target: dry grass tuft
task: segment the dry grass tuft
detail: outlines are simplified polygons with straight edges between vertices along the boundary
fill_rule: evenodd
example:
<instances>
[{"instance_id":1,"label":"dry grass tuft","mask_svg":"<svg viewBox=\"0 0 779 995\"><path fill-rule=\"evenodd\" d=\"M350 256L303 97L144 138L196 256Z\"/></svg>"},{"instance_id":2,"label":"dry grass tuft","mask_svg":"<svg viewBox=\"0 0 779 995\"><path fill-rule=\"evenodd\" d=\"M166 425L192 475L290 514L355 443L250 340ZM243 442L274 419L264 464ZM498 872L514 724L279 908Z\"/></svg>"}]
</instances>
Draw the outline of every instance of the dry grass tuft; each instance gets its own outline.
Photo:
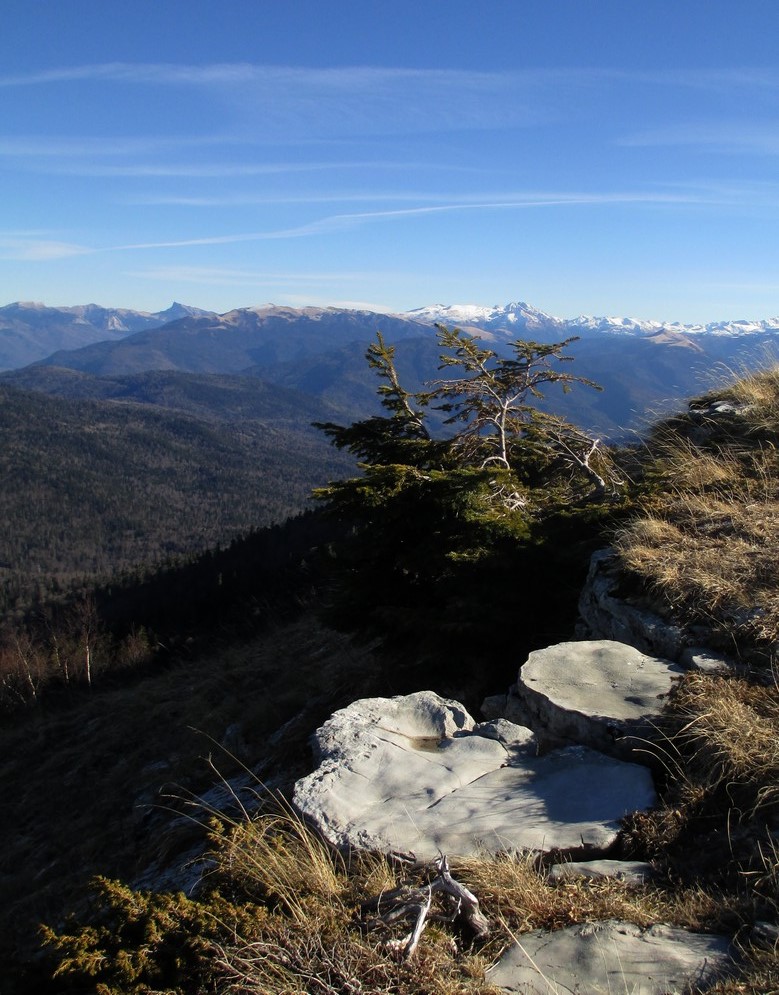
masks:
<instances>
[{"instance_id":1,"label":"dry grass tuft","mask_svg":"<svg viewBox=\"0 0 779 995\"><path fill-rule=\"evenodd\" d=\"M670 778L662 804L652 811L632 814L627 821L623 839L624 852L667 862L670 873L686 881L703 880L741 894L743 921L776 917L779 910L779 855L774 834L779 816L779 690L776 685L742 678L688 673L675 689L666 710L666 749Z\"/></svg>"},{"instance_id":2,"label":"dry grass tuft","mask_svg":"<svg viewBox=\"0 0 779 995\"><path fill-rule=\"evenodd\" d=\"M218 857L233 880L237 874L250 893L270 904L270 914L251 932L236 933L214 950L226 991L243 993L341 995L356 993L404 995L488 995L496 991L484 982L485 968L519 935L535 929L557 929L584 922L623 918L644 927L665 921L697 930L736 929L744 917L743 898L708 892L700 887L629 886L615 879L577 880L553 884L534 857L498 856L455 861L452 874L475 894L494 929L481 947L459 932L440 907L437 922L432 920L412 961L399 960L392 942L408 929L407 923L374 931L360 914L361 903L403 883L417 886L426 880L425 869L407 870L401 883L399 869L384 857L372 854L348 862L324 845L304 824L287 815L262 817L221 837Z\"/></svg>"},{"instance_id":3,"label":"dry grass tuft","mask_svg":"<svg viewBox=\"0 0 779 995\"><path fill-rule=\"evenodd\" d=\"M265 816L261 820L236 824L228 834L222 837L218 857L220 870L225 873L250 896L273 905L280 904L288 915L303 919L308 914L305 907L308 897L334 904L342 901L345 877L337 856L314 834L309 832L292 816Z\"/></svg>"},{"instance_id":4,"label":"dry grass tuft","mask_svg":"<svg viewBox=\"0 0 779 995\"><path fill-rule=\"evenodd\" d=\"M736 896L707 891L696 884L684 887L654 885L630 886L615 878L572 879L553 884L536 865L535 859L499 856L468 861L458 866L469 887L480 897L485 907L514 935L537 929L561 929L578 923L602 921L613 919L630 921L644 928L659 922L673 923L694 930L714 930L726 922L730 925L743 914L743 901Z\"/></svg>"},{"instance_id":5,"label":"dry grass tuft","mask_svg":"<svg viewBox=\"0 0 779 995\"><path fill-rule=\"evenodd\" d=\"M734 377L723 392L724 396L747 409L751 434L762 433L776 434L779 424L779 365L774 365L767 369L755 372L745 372Z\"/></svg>"},{"instance_id":6,"label":"dry grass tuft","mask_svg":"<svg viewBox=\"0 0 779 995\"><path fill-rule=\"evenodd\" d=\"M684 722L674 740L684 758L688 776L709 792L724 793L731 804L732 810L740 819L768 816L779 807L779 690L775 684L767 686L740 679L690 674L675 691L672 710Z\"/></svg>"},{"instance_id":7,"label":"dry grass tuft","mask_svg":"<svg viewBox=\"0 0 779 995\"><path fill-rule=\"evenodd\" d=\"M741 414L700 426L685 418L672 419L657 429L649 441L641 512L618 534L615 545L626 569L637 576L677 624L704 625L719 633L724 644L757 647L765 656L779 640L779 525L779 368L737 382L715 396L741 406Z\"/></svg>"},{"instance_id":8,"label":"dry grass tuft","mask_svg":"<svg viewBox=\"0 0 779 995\"><path fill-rule=\"evenodd\" d=\"M403 962L391 942L407 931L408 923L402 921L394 928L369 929L360 913L361 903L399 886L398 868L382 855L364 854L347 859L327 845L290 810L263 816L248 823L237 823L217 833L215 854L221 875L241 887L241 892L264 902L270 912L251 933L245 928L214 948L224 984L221 990L286 995L299 992L314 995L348 995L359 992L408 994L424 992L449 995L490 991L483 981L485 962L477 951L464 952L450 926L433 924L428 928L413 962Z\"/></svg>"}]
</instances>

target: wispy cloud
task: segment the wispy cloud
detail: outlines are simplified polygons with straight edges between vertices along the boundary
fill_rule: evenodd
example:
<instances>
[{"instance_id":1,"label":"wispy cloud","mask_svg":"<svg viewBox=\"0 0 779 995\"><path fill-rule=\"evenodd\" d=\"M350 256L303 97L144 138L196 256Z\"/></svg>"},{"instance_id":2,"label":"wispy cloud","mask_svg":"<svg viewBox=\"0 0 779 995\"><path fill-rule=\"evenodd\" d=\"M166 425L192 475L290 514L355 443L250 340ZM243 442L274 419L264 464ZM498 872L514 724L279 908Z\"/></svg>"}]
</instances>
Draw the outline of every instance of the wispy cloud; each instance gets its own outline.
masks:
<instances>
[{"instance_id":1,"label":"wispy cloud","mask_svg":"<svg viewBox=\"0 0 779 995\"><path fill-rule=\"evenodd\" d=\"M126 271L125 275L137 279L161 282L170 285L191 283L203 287L233 287L267 292L269 299L278 294L282 296L285 304L300 307L312 305L321 306L323 292L327 294L328 306L359 310L363 309L386 314L395 310L389 305L371 300L361 300L352 298L332 299L329 295L332 287L401 277L404 275L387 271L349 271L345 270L325 271L271 272L258 269L205 266L189 266L171 265ZM320 284L323 290L310 290Z\"/></svg>"},{"instance_id":2,"label":"wispy cloud","mask_svg":"<svg viewBox=\"0 0 779 995\"><path fill-rule=\"evenodd\" d=\"M108 158L118 156L136 156L217 146L222 147L231 143L229 137L217 135L187 136L141 136L135 137L107 135L99 137L0 136L0 155L12 158L42 158L46 159L77 158Z\"/></svg>"},{"instance_id":3,"label":"wispy cloud","mask_svg":"<svg viewBox=\"0 0 779 995\"><path fill-rule=\"evenodd\" d=\"M137 84L155 83L160 84L191 84L235 83L257 78L262 68L251 64L228 63L199 66L169 63L114 62L85 64L79 66L61 67L29 73L8 74L0 76L0 87L13 87L36 86L85 81L110 81Z\"/></svg>"},{"instance_id":4,"label":"wispy cloud","mask_svg":"<svg viewBox=\"0 0 779 995\"><path fill-rule=\"evenodd\" d=\"M88 254L96 250L84 246L41 236L0 232L0 259L8 261L39 262L50 261Z\"/></svg>"},{"instance_id":5,"label":"wispy cloud","mask_svg":"<svg viewBox=\"0 0 779 995\"><path fill-rule=\"evenodd\" d=\"M113 253L212 246L323 236L365 225L409 219L416 220L459 212L507 211L567 207L634 205L638 206L695 205L717 203L717 198L690 191L681 193L648 191L628 192L546 192L541 191L495 197L486 194L415 206L332 214L293 227L260 231L239 232L190 238L136 242L107 246L87 246L34 233L0 233L0 258L24 261L45 261L98 252ZM201 268L174 267L156 271L175 275L176 280L198 279ZM251 279L256 282L258 275L251 270L221 270L224 281ZM280 274L268 274L268 279L279 281ZM322 280L330 280L331 274L322 273ZM218 272L209 268L208 272L218 279Z\"/></svg>"},{"instance_id":6,"label":"wispy cloud","mask_svg":"<svg viewBox=\"0 0 779 995\"><path fill-rule=\"evenodd\" d=\"M617 144L630 147L698 147L726 153L751 153L773 155L779 154L779 121L755 122L748 123L727 121L701 123L690 123L645 131L626 136L618 140Z\"/></svg>"},{"instance_id":7,"label":"wispy cloud","mask_svg":"<svg viewBox=\"0 0 779 995\"><path fill-rule=\"evenodd\" d=\"M257 195L250 193L208 196L142 195L127 197L124 202L137 205L211 207L263 205L298 205L328 203L422 203L424 207L366 212L335 216L367 219L398 215L484 208L550 206L570 204L645 203L699 203L720 199L729 188L689 184L686 190L628 193L602 193L539 191L473 193L457 194L426 191L335 191L324 193L293 195Z\"/></svg>"},{"instance_id":8,"label":"wispy cloud","mask_svg":"<svg viewBox=\"0 0 779 995\"><path fill-rule=\"evenodd\" d=\"M181 240L135 243L115 246L105 251L122 251L167 248L177 248L296 238L329 234L362 225L406 218L415 218L456 212L531 209L566 206L700 204L708 201L692 194L679 194L648 192L633 193L538 193L510 199L461 201L415 207L329 215L306 224L284 229L200 237Z\"/></svg>"},{"instance_id":9,"label":"wispy cloud","mask_svg":"<svg viewBox=\"0 0 779 995\"><path fill-rule=\"evenodd\" d=\"M58 174L110 177L138 177L229 178L256 177L297 173L338 172L354 170L386 170L415 168L442 171L460 168L450 167L445 164L410 164L406 162L390 162L371 160L347 161L332 162L219 163L142 163L122 165L98 165L83 163L74 165L60 164L46 166L46 171Z\"/></svg>"},{"instance_id":10,"label":"wispy cloud","mask_svg":"<svg viewBox=\"0 0 779 995\"><path fill-rule=\"evenodd\" d=\"M539 83L574 78L578 80L614 75L611 71L577 69L564 67L507 71L382 67L363 65L323 68L246 63L218 63L202 65L166 63L115 62L56 68L25 74L0 75L0 87L32 86L85 80L112 81L140 84L151 83L171 85L243 85L250 82L271 85L339 88L380 87L400 81L410 84L466 85L484 90L518 83Z\"/></svg>"},{"instance_id":11,"label":"wispy cloud","mask_svg":"<svg viewBox=\"0 0 779 995\"><path fill-rule=\"evenodd\" d=\"M166 282L178 282L232 286L290 285L316 283L331 284L337 281L356 282L387 274L365 271L333 271L269 272L244 268L231 268L207 266L190 266L174 265L154 267L142 270L129 271L127 275L134 277Z\"/></svg>"},{"instance_id":12,"label":"wispy cloud","mask_svg":"<svg viewBox=\"0 0 779 995\"><path fill-rule=\"evenodd\" d=\"M706 202L718 205L765 209L779 207L779 182L760 180L715 181L708 179L697 179L670 183L659 183L657 187L680 193L688 193L697 197Z\"/></svg>"},{"instance_id":13,"label":"wispy cloud","mask_svg":"<svg viewBox=\"0 0 779 995\"><path fill-rule=\"evenodd\" d=\"M316 68L259 65L244 63L197 66L168 64L106 63L0 76L0 89L90 82L159 87L197 87L206 91L209 98L229 107L233 126L270 141L277 136L314 138L318 136L412 133L528 126L569 111L575 100L585 101L588 88L604 79L602 71L564 68L557 70L539 69L510 72L398 68L367 66Z\"/></svg>"},{"instance_id":14,"label":"wispy cloud","mask_svg":"<svg viewBox=\"0 0 779 995\"><path fill-rule=\"evenodd\" d=\"M66 66L33 72L0 75L0 88L32 87L89 81L141 85L223 88L256 86L271 90L299 91L303 89L319 92L387 90L399 86L426 91L440 87L458 90L474 90L481 93L549 88L572 84L580 86L602 82L631 83L727 92L737 89L770 92L779 90L779 71L773 66L735 66L711 69L667 68L657 72L644 70L563 66L503 71L390 67L364 65L318 68L300 66L226 62L209 64L113 62Z\"/></svg>"},{"instance_id":15,"label":"wispy cloud","mask_svg":"<svg viewBox=\"0 0 779 995\"><path fill-rule=\"evenodd\" d=\"M579 67L563 66L502 71L391 67L360 65L320 68L240 62L226 62L205 64L124 62L109 62L66 66L33 72L0 75L0 87L38 86L88 80L143 84L202 86L243 85L247 83L290 85L338 85L351 87L357 84L374 86L400 79L414 83L436 81L449 85L453 82L492 88L497 82L547 84L562 81L629 80L666 86L673 85L712 89L740 87L779 89L779 71L773 66L736 66L708 69L681 67L677 69L667 68L657 72L642 70L611 68L583 69Z\"/></svg>"},{"instance_id":16,"label":"wispy cloud","mask_svg":"<svg viewBox=\"0 0 779 995\"><path fill-rule=\"evenodd\" d=\"M225 195L191 196L167 195L140 195L123 197L122 202L130 205L147 206L173 206L215 208L261 205L296 205L334 203L352 203L427 202L450 199L443 195L423 193L408 193L378 190L374 192L339 192L293 195L257 195L249 193Z\"/></svg>"},{"instance_id":17,"label":"wispy cloud","mask_svg":"<svg viewBox=\"0 0 779 995\"><path fill-rule=\"evenodd\" d=\"M482 166L442 161L413 161L382 158L318 160L290 160L266 162L214 161L193 162L190 156L181 161L142 161L119 163L94 162L95 158L128 157L155 154L163 148L176 153L185 152L196 146L225 146L221 139L184 140L126 139L87 140L31 139L16 140L0 138L0 155L33 160L29 167L35 172L63 176L135 178L157 178L226 179L313 173L360 171L372 173L415 170L437 173L478 174L486 171ZM233 139L232 144L248 145L243 139Z\"/></svg>"}]
</instances>

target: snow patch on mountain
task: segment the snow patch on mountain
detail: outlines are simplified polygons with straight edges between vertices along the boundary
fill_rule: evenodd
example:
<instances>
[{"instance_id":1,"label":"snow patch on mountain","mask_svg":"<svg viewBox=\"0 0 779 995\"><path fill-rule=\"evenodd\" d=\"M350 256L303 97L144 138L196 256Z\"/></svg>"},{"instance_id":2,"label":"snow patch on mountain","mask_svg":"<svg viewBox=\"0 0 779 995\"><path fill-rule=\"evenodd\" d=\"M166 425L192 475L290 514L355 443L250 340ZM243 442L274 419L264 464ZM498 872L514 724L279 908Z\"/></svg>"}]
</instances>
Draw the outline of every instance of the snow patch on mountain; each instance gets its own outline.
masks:
<instances>
[{"instance_id":1,"label":"snow patch on mountain","mask_svg":"<svg viewBox=\"0 0 779 995\"><path fill-rule=\"evenodd\" d=\"M741 319L729 321L719 321L702 324L688 324L614 316L590 316L586 315L565 319L550 315L524 302L514 302L504 306L456 305L432 305L405 312L404 316L423 322L475 327L496 332L502 331L513 333L519 330L549 332L557 330L563 335L600 335L655 336L659 333L674 333L687 336L699 335L736 336L779 332L779 317L760 320Z\"/></svg>"},{"instance_id":2,"label":"snow patch on mountain","mask_svg":"<svg viewBox=\"0 0 779 995\"><path fill-rule=\"evenodd\" d=\"M564 322L524 302L511 302L503 306L495 305L491 307L475 305L432 305L406 312L402 316L423 322L474 327L492 331L545 330L562 327Z\"/></svg>"}]
</instances>

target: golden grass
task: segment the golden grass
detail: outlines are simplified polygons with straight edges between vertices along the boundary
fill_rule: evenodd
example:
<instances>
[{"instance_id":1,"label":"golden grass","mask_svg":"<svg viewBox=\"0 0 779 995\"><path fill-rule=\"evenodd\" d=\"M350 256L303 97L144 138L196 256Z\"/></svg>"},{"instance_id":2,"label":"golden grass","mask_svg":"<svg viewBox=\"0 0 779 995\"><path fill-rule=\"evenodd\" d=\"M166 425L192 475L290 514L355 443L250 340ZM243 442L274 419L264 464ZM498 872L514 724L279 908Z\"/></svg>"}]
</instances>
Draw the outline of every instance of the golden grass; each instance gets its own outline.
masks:
<instances>
[{"instance_id":1,"label":"golden grass","mask_svg":"<svg viewBox=\"0 0 779 995\"><path fill-rule=\"evenodd\" d=\"M647 444L643 491L639 513L616 537L615 546L626 569L638 577L678 625L704 624L719 632L726 645L758 648L769 655L779 639L779 464L779 453L773 441L779 433L779 369L741 381L716 395L747 406L745 412L725 428L718 421L702 428L683 418L672 419L657 428Z\"/></svg>"},{"instance_id":2,"label":"golden grass","mask_svg":"<svg viewBox=\"0 0 779 995\"><path fill-rule=\"evenodd\" d=\"M779 365L774 365L769 368L758 372L745 372L732 378L725 388L724 395L738 404L746 407L749 420L750 434L763 433L775 434L779 426Z\"/></svg>"},{"instance_id":3,"label":"golden grass","mask_svg":"<svg viewBox=\"0 0 779 995\"><path fill-rule=\"evenodd\" d=\"M493 930L481 944L459 930L443 896L435 896L431 919L412 960L398 955L399 942L410 927L409 922L379 923L365 912L364 903L401 884L422 888L433 872L401 867L379 854L344 857L328 846L290 811L283 807L248 821L232 820L214 826L215 892L193 903L181 896L134 895L127 887L104 883L112 914L101 928L83 927L80 933L48 937L61 956L57 976L73 985L99 982L97 990L116 995L149 995L166 976L170 995L202 990L249 995L496 995L500 991L486 982L485 971L504 949L530 930L563 928L577 923L621 919L646 927L661 921L697 930L736 933L754 916L755 904L748 896L671 883L633 887L614 879L550 881L536 859L508 856L472 858L453 863L452 874L478 897ZM772 992L767 980L776 975L778 961L772 952L751 951L748 971L715 991L730 995L740 992ZM170 974L171 956L175 954L187 972L184 979ZM765 877L777 878L775 853L768 855Z\"/></svg>"},{"instance_id":4,"label":"golden grass","mask_svg":"<svg viewBox=\"0 0 779 995\"><path fill-rule=\"evenodd\" d=\"M749 924L760 918L776 921L779 910L779 855L767 828L776 823L779 800L779 691L775 685L691 674L672 695L668 749L670 781L663 805L628 821L623 844L669 862L669 876L656 883L633 888L612 879L551 883L536 860L504 857L453 861L452 874L476 895L494 930L481 947L462 935L440 903L411 963L399 959L394 944L409 929L407 921L374 929L362 913L362 903L403 883L424 884L426 872L405 870L378 855L344 857L335 852L285 808L270 810L255 818L213 823L215 883L230 900L234 913L222 902L210 959L218 974L217 991L257 995L493 995L483 971L515 937L534 929L557 929L583 922L622 918L642 926L664 921L696 930L725 932L744 942L748 962L739 976L714 986L711 995L771 995L779 992L779 958L776 951L749 948ZM779 440L779 368L716 392L745 406L741 416L700 428L683 419L670 422L649 441L642 514L620 534L617 544L623 560L678 621L717 627L736 646L759 645L768 650L779 640ZM226 669L206 704L217 711L234 678ZM322 634L313 632L309 677L316 679L315 646Z\"/></svg>"},{"instance_id":5,"label":"golden grass","mask_svg":"<svg viewBox=\"0 0 779 995\"><path fill-rule=\"evenodd\" d=\"M492 933L483 945L473 945L447 918L445 905L434 909L439 918L429 926L412 961L406 962L397 957L397 942L410 927L407 922L374 930L360 913L362 903L401 884L423 885L428 878L424 869L404 870L380 855L364 855L348 860L332 850L290 812L260 817L248 824L235 825L219 833L216 855L221 871L255 899L262 898L272 914L257 921L256 928L217 945L215 952L224 985L220 990L244 993L342 995L361 992L373 995L484 995L496 991L484 981L485 970L516 937L535 929L560 929L577 923L621 919L646 927L658 922L674 923L694 930L734 930L746 914L743 896L709 892L697 885L687 887L651 885L631 886L615 879L581 880L552 883L535 857L493 856L453 861L452 874L479 898L481 908L492 924Z\"/></svg>"},{"instance_id":6,"label":"golden grass","mask_svg":"<svg viewBox=\"0 0 779 995\"><path fill-rule=\"evenodd\" d=\"M722 889L693 880L683 886L675 877L634 888L614 879L552 883L537 859L504 856L452 861L452 874L477 896L493 930L484 943L476 943L456 925L443 899L434 898L434 915L411 962L398 957L397 945L411 928L408 921L379 925L364 913L363 903L402 884L423 885L432 873L405 868L377 854L341 855L313 832L278 798L253 818L211 815L214 873L207 883L216 890L198 900L197 921L209 908L213 926L199 939L210 984L221 995L497 995L485 980L485 970L516 937L535 929L559 929L578 923L621 918L644 927L662 921L691 929L747 936L750 921L776 916L779 860L765 837L759 874L753 864L736 886ZM691 675L673 697L678 732L674 742L689 807L701 806L707 795L721 795L739 816L767 815L775 805L778 774L779 691L742 681ZM60 975L77 984L87 955L111 976L139 958L138 951L105 949L83 934L62 940L60 950L81 953L61 962ZM720 995L769 992L779 967L771 951L752 951L747 972L715 989ZM665 810L666 831L684 823L684 814ZM165 911L165 928L179 936L181 925ZM104 990L136 995L136 989L117 987ZM195 921L195 913L184 904L182 913ZM162 935L159 950L171 949ZM648 815L660 826L661 813Z\"/></svg>"},{"instance_id":7,"label":"golden grass","mask_svg":"<svg viewBox=\"0 0 779 995\"><path fill-rule=\"evenodd\" d=\"M381 855L356 854L348 860L325 843L292 812L282 805L281 810L247 822L217 827L215 856L221 876L240 886L242 893L263 901L270 912L250 930L245 927L215 946L216 961L222 980L221 991L263 993L267 995L348 995L353 992L400 995L485 993L491 990L483 981L485 962L478 952L459 951L452 933L436 924L430 926L413 962L402 961L391 942L409 929L408 922L372 930L360 914L361 903L400 885L399 869Z\"/></svg>"},{"instance_id":8,"label":"golden grass","mask_svg":"<svg viewBox=\"0 0 779 995\"><path fill-rule=\"evenodd\" d=\"M753 818L758 815L768 816L779 804L779 690L776 685L756 684L745 679L716 677L690 673L674 693L673 709L682 724L675 738L676 745L684 759L687 774L708 791L723 791L732 805L732 811L740 818Z\"/></svg>"}]
</instances>

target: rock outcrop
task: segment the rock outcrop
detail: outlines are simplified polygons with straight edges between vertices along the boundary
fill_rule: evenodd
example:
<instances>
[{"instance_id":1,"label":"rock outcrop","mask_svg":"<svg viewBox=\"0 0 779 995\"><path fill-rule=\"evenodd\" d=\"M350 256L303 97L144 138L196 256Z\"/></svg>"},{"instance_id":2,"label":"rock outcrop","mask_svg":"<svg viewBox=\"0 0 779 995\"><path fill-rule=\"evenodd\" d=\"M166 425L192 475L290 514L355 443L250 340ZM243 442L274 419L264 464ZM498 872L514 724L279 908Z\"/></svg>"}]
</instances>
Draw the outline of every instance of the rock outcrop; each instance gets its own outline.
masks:
<instances>
[{"instance_id":1,"label":"rock outcrop","mask_svg":"<svg viewBox=\"0 0 779 995\"><path fill-rule=\"evenodd\" d=\"M662 708L675 680L685 672L683 665L644 653L629 645L611 640L583 640L563 643L532 652L520 669L517 682L505 695L489 696L482 704L482 713L490 719L501 716L511 721L523 723L533 729L538 739L541 752L575 743L633 762L653 764L656 758L653 741L657 739ZM700 665L713 666L712 658L700 656Z\"/></svg>"},{"instance_id":2,"label":"rock outcrop","mask_svg":"<svg viewBox=\"0 0 779 995\"><path fill-rule=\"evenodd\" d=\"M595 880L603 878L612 878L630 885L642 885L652 880L655 876L655 871L650 863L642 861L614 860L604 859L600 860L576 862L566 861L552 865L549 870L549 880L555 883L576 880Z\"/></svg>"},{"instance_id":3,"label":"rock outcrop","mask_svg":"<svg viewBox=\"0 0 779 995\"><path fill-rule=\"evenodd\" d=\"M631 645L643 652L674 661L678 660L684 646L683 630L641 605L632 603L619 593L624 580L621 574L616 556L612 548L595 551L591 558L588 574L579 599L580 624L578 634L586 638L607 639Z\"/></svg>"},{"instance_id":4,"label":"rock outcrop","mask_svg":"<svg viewBox=\"0 0 779 995\"><path fill-rule=\"evenodd\" d=\"M531 995L569 995L573 992L601 995L628 993L632 995L677 995L710 984L732 966L729 940L725 937L691 932L661 924L645 930L631 923L613 920L575 926L553 932L535 931L523 935L487 973L487 981L508 991Z\"/></svg>"},{"instance_id":5,"label":"rock outcrop","mask_svg":"<svg viewBox=\"0 0 779 995\"><path fill-rule=\"evenodd\" d=\"M679 663L686 669L698 669L713 673L730 673L739 668L736 662L721 652L722 636L706 625L690 625L685 628L675 624L647 606L645 598L625 593L626 579L614 549L597 550L592 556L587 578L581 592L578 605L580 615L576 633L579 639L607 639L631 645L642 652Z\"/></svg>"},{"instance_id":6,"label":"rock outcrop","mask_svg":"<svg viewBox=\"0 0 779 995\"><path fill-rule=\"evenodd\" d=\"M522 851L561 852L584 859L604 854L617 838L621 818L630 811L650 807L656 799L650 771L578 745L536 757L532 732L505 721L478 725L458 703L447 701L428 691L402 697L359 701L336 713L315 733L316 771L296 782L294 806L336 846L396 852L420 861L431 860L439 851L460 856L481 852Z\"/></svg>"},{"instance_id":7,"label":"rock outcrop","mask_svg":"<svg viewBox=\"0 0 779 995\"><path fill-rule=\"evenodd\" d=\"M645 654L631 646L610 640L596 640L563 643L532 652L520 670L516 692L530 718L529 725L549 740L579 743L616 757L647 763L652 757L651 746L664 702L676 679L683 673L683 668L667 660Z\"/></svg>"},{"instance_id":8,"label":"rock outcrop","mask_svg":"<svg viewBox=\"0 0 779 995\"><path fill-rule=\"evenodd\" d=\"M557 645L530 655L511 694L490 698L491 720L477 724L461 705L428 691L402 697L365 699L335 713L314 735L317 770L297 782L294 793L295 808L337 847L378 850L429 863L441 852L454 856L494 852L533 851L553 860L548 879L562 887L575 878L615 877L629 887L641 886L653 877L656 869L645 863L604 859L618 835L622 816L652 806L656 800L649 767L612 756L643 747L680 667L622 643L598 640ZM729 939L658 924L646 930L630 922L608 921L524 934L487 973L488 984L525 995L628 992L632 995L671 995L707 985L734 965ZM526 717L534 729L510 722L504 713ZM578 740L580 745L550 748L560 741Z\"/></svg>"}]
</instances>

